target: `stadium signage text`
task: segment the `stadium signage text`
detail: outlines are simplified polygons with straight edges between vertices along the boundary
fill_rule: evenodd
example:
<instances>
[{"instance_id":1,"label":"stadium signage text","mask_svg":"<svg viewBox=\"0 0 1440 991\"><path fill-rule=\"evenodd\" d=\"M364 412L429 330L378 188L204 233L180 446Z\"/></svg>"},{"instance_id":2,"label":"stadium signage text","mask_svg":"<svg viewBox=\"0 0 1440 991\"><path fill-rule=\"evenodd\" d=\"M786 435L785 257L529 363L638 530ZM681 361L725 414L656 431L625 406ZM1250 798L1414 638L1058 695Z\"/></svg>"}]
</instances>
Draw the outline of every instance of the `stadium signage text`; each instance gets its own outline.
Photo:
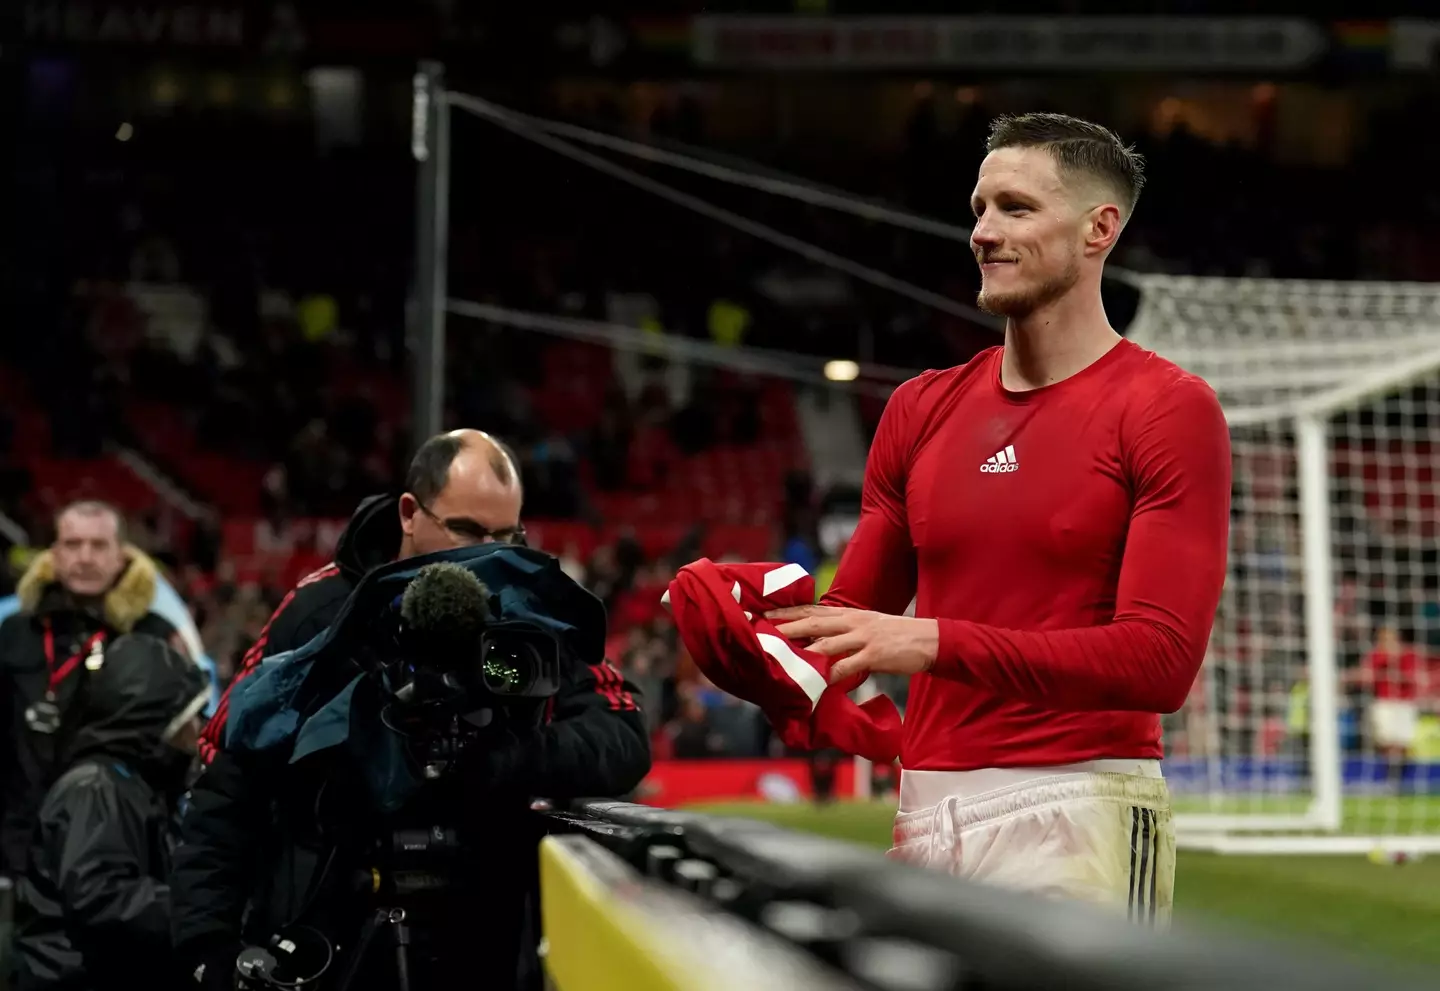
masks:
<instances>
[{"instance_id":1,"label":"stadium signage text","mask_svg":"<svg viewBox=\"0 0 1440 991\"><path fill-rule=\"evenodd\" d=\"M983 17L921 18L809 18L701 16L693 22L693 57L697 64L725 68L822 69L959 68L1246 70L1296 69L1310 64L1326 51L1327 39L1318 26L1301 19L1124 18L1120 17L1068 18Z\"/></svg>"},{"instance_id":2,"label":"stadium signage text","mask_svg":"<svg viewBox=\"0 0 1440 991\"><path fill-rule=\"evenodd\" d=\"M211 47L238 47L244 43L245 14L241 8L191 5L168 5L68 2L32 2L25 5L24 30L26 38L38 41L123 45Z\"/></svg>"}]
</instances>

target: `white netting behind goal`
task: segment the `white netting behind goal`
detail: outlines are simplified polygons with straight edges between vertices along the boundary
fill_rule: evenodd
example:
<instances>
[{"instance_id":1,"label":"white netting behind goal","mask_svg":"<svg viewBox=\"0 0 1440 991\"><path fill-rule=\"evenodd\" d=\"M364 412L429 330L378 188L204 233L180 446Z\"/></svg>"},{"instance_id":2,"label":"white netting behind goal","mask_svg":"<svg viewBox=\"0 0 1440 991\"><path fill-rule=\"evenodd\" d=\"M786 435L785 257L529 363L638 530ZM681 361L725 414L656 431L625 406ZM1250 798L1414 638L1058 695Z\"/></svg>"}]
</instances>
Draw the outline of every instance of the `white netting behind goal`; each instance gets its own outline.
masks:
<instances>
[{"instance_id":1,"label":"white netting behind goal","mask_svg":"<svg viewBox=\"0 0 1440 991\"><path fill-rule=\"evenodd\" d=\"M1229 573L1205 665L1184 710L1167 719L1167 776L1175 788L1183 835L1237 850L1440 849L1440 510L1440 285L1143 276L1143 302L1130 337L1204 377L1217 389L1232 427L1234 478Z\"/></svg>"}]
</instances>

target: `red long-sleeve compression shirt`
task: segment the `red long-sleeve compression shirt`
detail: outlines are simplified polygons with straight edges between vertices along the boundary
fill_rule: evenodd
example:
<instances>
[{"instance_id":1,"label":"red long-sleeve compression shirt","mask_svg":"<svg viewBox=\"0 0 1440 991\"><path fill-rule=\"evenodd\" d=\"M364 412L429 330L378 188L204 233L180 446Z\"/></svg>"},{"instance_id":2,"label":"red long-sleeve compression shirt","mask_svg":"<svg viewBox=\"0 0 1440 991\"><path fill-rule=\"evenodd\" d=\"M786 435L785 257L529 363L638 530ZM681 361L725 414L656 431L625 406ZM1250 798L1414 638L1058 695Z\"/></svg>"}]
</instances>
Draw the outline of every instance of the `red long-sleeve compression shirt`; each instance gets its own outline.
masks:
<instances>
[{"instance_id":1,"label":"red long-sleeve compression shirt","mask_svg":"<svg viewBox=\"0 0 1440 991\"><path fill-rule=\"evenodd\" d=\"M1162 757L1159 715L1183 703L1204 655L1225 575L1231 478L1229 433L1217 399L1207 383L1134 344L1123 340L1098 361L1070 378L1033 392L1011 393L1000 384L1000 347L986 351L962 367L921 375L898 388L886 407L867 463L861 518L823 603L900 613L914 596L917 616L938 618L940 641L935 667L912 681L904 726L903 767L918 770L962 770L986 767L1041 767L1102 758Z\"/></svg>"}]
</instances>

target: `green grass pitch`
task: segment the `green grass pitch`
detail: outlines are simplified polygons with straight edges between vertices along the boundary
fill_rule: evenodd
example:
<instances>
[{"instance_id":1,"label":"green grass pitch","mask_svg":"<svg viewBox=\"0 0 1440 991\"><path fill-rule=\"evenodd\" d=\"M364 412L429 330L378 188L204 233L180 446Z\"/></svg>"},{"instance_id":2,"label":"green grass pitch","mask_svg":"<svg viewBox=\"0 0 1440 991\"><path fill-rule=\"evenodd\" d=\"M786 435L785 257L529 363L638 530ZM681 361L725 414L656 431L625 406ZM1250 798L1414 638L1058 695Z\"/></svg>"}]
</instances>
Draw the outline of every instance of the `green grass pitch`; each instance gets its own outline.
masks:
<instances>
[{"instance_id":1,"label":"green grass pitch","mask_svg":"<svg viewBox=\"0 0 1440 991\"><path fill-rule=\"evenodd\" d=\"M1365 955L1384 957L1401 964L1440 966L1440 855L1398 866L1376 865L1363 856L1226 856L1181 850L1176 883L1176 922L1197 923L1213 929L1261 933ZM744 803L698 806L697 811L762 819L790 828L882 848L889 845L893 804L844 802L827 806ZM1346 810L1346 831L1393 826L1384 832L1411 832L1413 823L1440 824L1440 800L1428 797L1421 799L1374 798L1349 800ZM1283 803L1262 808L1241 804L1213 811L1286 811ZM1192 803L1183 804L1184 811L1204 811Z\"/></svg>"}]
</instances>

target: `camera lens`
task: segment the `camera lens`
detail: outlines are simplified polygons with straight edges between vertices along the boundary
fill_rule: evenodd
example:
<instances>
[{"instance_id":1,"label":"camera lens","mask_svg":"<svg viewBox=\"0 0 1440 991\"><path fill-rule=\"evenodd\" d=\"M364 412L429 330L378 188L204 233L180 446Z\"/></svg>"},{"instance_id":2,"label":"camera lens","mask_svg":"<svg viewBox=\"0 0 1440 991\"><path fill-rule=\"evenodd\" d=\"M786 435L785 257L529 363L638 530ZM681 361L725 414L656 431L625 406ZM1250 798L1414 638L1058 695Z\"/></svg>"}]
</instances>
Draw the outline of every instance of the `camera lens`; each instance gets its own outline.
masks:
<instances>
[{"instance_id":1,"label":"camera lens","mask_svg":"<svg viewBox=\"0 0 1440 991\"><path fill-rule=\"evenodd\" d=\"M487 642L481 668L483 684L487 690L498 695L518 694L528 690L535 676L538 666L538 657L534 646L519 638L503 637Z\"/></svg>"}]
</instances>

